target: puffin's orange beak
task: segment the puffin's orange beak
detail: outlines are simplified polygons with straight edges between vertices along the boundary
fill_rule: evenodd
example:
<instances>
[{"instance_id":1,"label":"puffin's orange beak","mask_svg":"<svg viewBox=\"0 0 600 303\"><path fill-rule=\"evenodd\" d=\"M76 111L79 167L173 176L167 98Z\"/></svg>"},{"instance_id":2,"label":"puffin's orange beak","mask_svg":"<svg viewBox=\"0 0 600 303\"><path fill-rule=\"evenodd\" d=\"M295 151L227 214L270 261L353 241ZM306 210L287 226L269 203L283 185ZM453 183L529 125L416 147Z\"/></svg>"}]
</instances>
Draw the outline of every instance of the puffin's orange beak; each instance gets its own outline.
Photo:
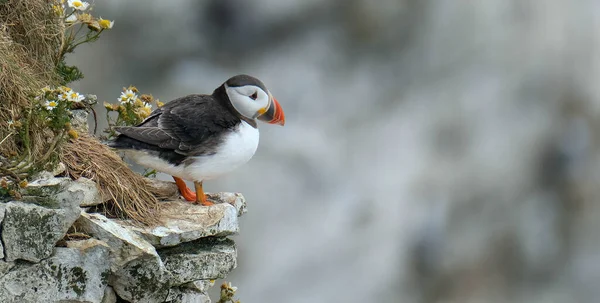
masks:
<instances>
[{"instance_id":1,"label":"puffin's orange beak","mask_svg":"<svg viewBox=\"0 0 600 303\"><path fill-rule=\"evenodd\" d=\"M272 124L278 124L282 126L285 124L285 116L283 111L278 101L273 97L272 96L272 101L269 106L264 112L264 113L259 116L258 119L266 122Z\"/></svg>"}]
</instances>

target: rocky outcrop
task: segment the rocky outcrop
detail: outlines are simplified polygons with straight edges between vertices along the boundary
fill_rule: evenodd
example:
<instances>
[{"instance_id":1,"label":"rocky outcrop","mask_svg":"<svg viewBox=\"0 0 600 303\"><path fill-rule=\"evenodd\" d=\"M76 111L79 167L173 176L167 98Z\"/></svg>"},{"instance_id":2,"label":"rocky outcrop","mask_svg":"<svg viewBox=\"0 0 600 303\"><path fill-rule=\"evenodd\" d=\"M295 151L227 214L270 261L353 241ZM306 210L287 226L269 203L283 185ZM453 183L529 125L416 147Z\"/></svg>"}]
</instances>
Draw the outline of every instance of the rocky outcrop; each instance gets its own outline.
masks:
<instances>
[{"instance_id":1,"label":"rocky outcrop","mask_svg":"<svg viewBox=\"0 0 600 303\"><path fill-rule=\"evenodd\" d=\"M222 278L235 268L237 254L234 242L225 237L239 232L238 218L246 211L245 199L239 194L223 193L210 195L213 201L221 202L209 207L201 206L178 200L164 202L158 215L161 222L159 226L146 227L126 220L113 219L97 213L88 213L85 207L100 204L103 200L95 183L84 178L74 181L67 178L56 178L49 173L44 173L22 190L23 201L8 201L0 202L1 243L0 258L0 302L115 302L123 300L131 302L210 302L207 291L215 279Z\"/></svg>"},{"instance_id":2,"label":"rocky outcrop","mask_svg":"<svg viewBox=\"0 0 600 303\"><path fill-rule=\"evenodd\" d=\"M5 256L5 261L14 261L19 259L34 262L38 262L51 256L57 242L64 237L67 231L79 215L71 209L51 209L31 204L19 202L10 202L4 205L5 211L5 215L2 225L2 240L4 244Z\"/></svg>"},{"instance_id":3,"label":"rocky outcrop","mask_svg":"<svg viewBox=\"0 0 600 303\"><path fill-rule=\"evenodd\" d=\"M167 302L174 303L211 303L210 299L206 293L197 291L187 288L173 288L170 292L167 298Z\"/></svg>"},{"instance_id":4,"label":"rocky outcrop","mask_svg":"<svg viewBox=\"0 0 600 303\"><path fill-rule=\"evenodd\" d=\"M97 243L83 249L58 247L51 257L37 263L21 263L15 266L0 279L0 297L3 302L56 302L61 301L101 302L104 295L104 290L107 286L107 278L110 274L108 265L105 261L109 254L109 248L105 245Z\"/></svg>"},{"instance_id":5,"label":"rocky outcrop","mask_svg":"<svg viewBox=\"0 0 600 303\"><path fill-rule=\"evenodd\" d=\"M228 239L210 238L206 238L191 242L185 243L176 247L160 250L159 253L167 271L171 275L170 280L173 284L182 285L200 280L214 280L220 278L224 278L226 274L236 267L236 260L237 254L233 240Z\"/></svg>"},{"instance_id":6,"label":"rocky outcrop","mask_svg":"<svg viewBox=\"0 0 600 303\"><path fill-rule=\"evenodd\" d=\"M39 175L37 179L30 183L23 189L22 198L23 201L50 208L66 208L72 210L78 206L89 206L99 204L103 202L96 183L91 180L82 177L73 182L70 178L55 178L49 172L44 172Z\"/></svg>"},{"instance_id":7,"label":"rocky outcrop","mask_svg":"<svg viewBox=\"0 0 600 303\"><path fill-rule=\"evenodd\" d=\"M239 231L238 216L242 214L245 209L245 203L239 194L232 195L221 197L220 201L225 201L226 203L218 204L208 207L199 207L190 203L180 202L167 202L163 204L162 215L161 217L165 219L161 226L153 227L144 227L132 226L125 222L119 222L135 231L147 241L157 247L168 247L210 236L226 236L234 234Z\"/></svg>"}]
</instances>

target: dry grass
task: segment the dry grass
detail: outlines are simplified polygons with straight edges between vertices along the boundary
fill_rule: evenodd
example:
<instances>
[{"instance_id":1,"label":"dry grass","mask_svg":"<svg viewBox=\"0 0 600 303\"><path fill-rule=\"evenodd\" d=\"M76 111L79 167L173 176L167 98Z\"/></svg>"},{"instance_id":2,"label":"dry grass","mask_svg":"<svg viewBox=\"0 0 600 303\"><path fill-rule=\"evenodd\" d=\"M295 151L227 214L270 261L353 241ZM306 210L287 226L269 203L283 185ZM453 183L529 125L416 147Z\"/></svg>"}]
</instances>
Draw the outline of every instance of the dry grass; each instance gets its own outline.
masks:
<instances>
[{"instance_id":1,"label":"dry grass","mask_svg":"<svg viewBox=\"0 0 600 303\"><path fill-rule=\"evenodd\" d=\"M19 155L24 156L18 160L29 160L42 158L52 142L53 136L45 127L43 121L30 114L32 96L44 86L57 84L59 78L56 73L56 67L60 58L59 52L64 31L63 23L54 15L48 2L43 0L9 0L0 6L0 143L0 155L9 158ZM21 121L25 126L20 135L14 134L8 128L8 120Z\"/></svg>"},{"instance_id":2,"label":"dry grass","mask_svg":"<svg viewBox=\"0 0 600 303\"><path fill-rule=\"evenodd\" d=\"M4 4L0 6L0 18L7 26L7 32L10 36L13 42L23 46L26 51L24 58L28 63L34 66L48 78L52 78L54 74L54 68L60 59L59 52L63 42L63 37L65 28L64 24L57 15L53 12L51 4L46 0L9 0Z\"/></svg>"},{"instance_id":3,"label":"dry grass","mask_svg":"<svg viewBox=\"0 0 600 303\"><path fill-rule=\"evenodd\" d=\"M63 59L63 51L65 47L65 26L62 18L57 16L52 9L52 2L47 0L0 0L0 61L0 176L4 174L18 181L37 169L49 169L58 157L67 165L70 176L76 178L83 176L98 182L105 196L111 200L104 207L104 212L120 217L126 217L145 224L155 224L158 201L149 188L143 177L131 171L118 155L92 137L83 134L78 140L68 141L63 140L64 133L51 131L41 116L36 114L33 101L34 96L45 86L58 86L64 81L69 81L59 75L58 67ZM9 129L8 120L19 121L22 126L17 131Z\"/></svg>"},{"instance_id":4,"label":"dry grass","mask_svg":"<svg viewBox=\"0 0 600 303\"><path fill-rule=\"evenodd\" d=\"M130 170L120 157L108 147L102 144L94 138L84 134L79 139L71 141L62 148L60 159L67 167L67 171L74 179L82 176L93 180L99 184L104 197L109 197L113 203L105 204L104 212L113 216L129 218L147 225L158 224L157 216L159 204L157 198L152 194L152 190L142 176Z\"/></svg>"}]
</instances>

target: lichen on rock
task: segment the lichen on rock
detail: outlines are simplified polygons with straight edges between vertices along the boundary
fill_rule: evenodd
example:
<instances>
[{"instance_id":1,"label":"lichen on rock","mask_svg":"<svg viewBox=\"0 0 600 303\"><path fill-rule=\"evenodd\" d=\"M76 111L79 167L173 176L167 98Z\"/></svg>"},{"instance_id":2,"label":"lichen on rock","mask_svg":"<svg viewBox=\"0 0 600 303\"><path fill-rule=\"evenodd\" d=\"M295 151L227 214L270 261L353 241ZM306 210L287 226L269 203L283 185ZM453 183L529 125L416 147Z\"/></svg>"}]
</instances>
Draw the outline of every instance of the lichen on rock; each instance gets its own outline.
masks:
<instances>
[{"instance_id":1,"label":"lichen on rock","mask_svg":"<svg viewBox=\"0 0 600 303\"><path fill-rule=\"evenodd\" d=\"M51 255L57 242L64 237L68 229L80 215L71 209L52 209L30 204L19 202L10 202L5 205L6 210L4 219L2 223L2 240L4 244L5 256L6 261L14 261L20 259L32 262L38 262Z\"/></svg>"},{"instance_id":2,"label":"lichen on rock","mask_svg":"<svg viewBox=\"0 0 600 303\"><path fill-rule=\"evenodd\" d=\"M210 236L219 236L223 237L235 234L239 231L239 226L238 217L244 212L246 205L245 200L241 194L232 194L229 196L222 194L219 196L214 195L213 200L221 202L210 207L203 207L190 203L179 201L163 202L158 215L162 221L160 226L145 226L133 225L129 222L117 221L135 231L147 241L158 248L175 246L181 243L187 242Z\"/></svg>"},{"instance_id":3,"label":"lichen on rock","mask_svg":"<svg viewBox=\"0 0 600 303\"><path fill-rule=\"evenodd\" d=\"M57 248L53 256L38 263L19 262L6 274L0 278L0 298L5 302L54 302L66 300L84 302L100 302L104 296L104 290L108 284L100 278L109 271L109 266L105 261L109 253L108 247L100 245L95 245L83 251L75 248Z\"/></svg>"},{"instance_id":4,"label":"lichen on rock","mask_svg":"<svg viewBox=\"0 0 600 303\"><path fill-rule=\"evenodd\" d=\"M199 280L212 280L222 278L237 266L237 252L233 241L226 238L204 238L196 241L185 243L173 248L167 248L159 250L159 254L163 260L167 270L171 275L171 280L174 285L181 285Z\"/></svg>"},{"instance_id":5,"label":"lichen on rock","mask_svg":"<svg viewBox=\"0 0 600 303\"><path fill-rule=\"evenodd\" d=\"M94 181L82 179L76 181L52 176L48 173L42 173L22 190L26 201L12 201L0 204L1 243L4 260L0 261L0 302L38 302L47 301L92 302L211 302L206 290L213 285L212 280L224 277L237 266L235 242L225 237L239 232L238 217L245 212L246 204L242 195L228 193L210 194L217 204L206 207L179 201L162 202L161 212L157 213L161 226L144 226L128 220L109 218L99 213L88 213L84 207L103 200Z\"/></svg>"}]
</instances>

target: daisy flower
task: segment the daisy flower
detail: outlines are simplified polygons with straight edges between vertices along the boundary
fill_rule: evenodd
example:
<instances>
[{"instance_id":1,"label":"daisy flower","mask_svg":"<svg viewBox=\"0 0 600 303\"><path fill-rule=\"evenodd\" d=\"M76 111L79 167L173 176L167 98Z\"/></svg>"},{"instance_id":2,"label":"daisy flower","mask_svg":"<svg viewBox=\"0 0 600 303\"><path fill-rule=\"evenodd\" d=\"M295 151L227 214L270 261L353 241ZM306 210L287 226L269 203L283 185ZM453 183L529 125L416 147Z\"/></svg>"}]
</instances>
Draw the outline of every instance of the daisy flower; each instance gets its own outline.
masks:
<instances>
[{"instance_id":1,"label":"daisy flower","mask_svg":"<svg viewBox=\"0 0 600 303\"><path fill-rule=\"evenodd\" d=\"M68 23L75 23L78 19L77 15L73 14L72 14L64 20Z\"/></svg>"},{"instance_id":2,"label":"daisy flower","mask_svg":"<svg viewBox=\"0 0 600 303\"><path fill-rule=\"evenodd\" d=\"M127 91L122 92L118 100L119 101L122 103L133 103L137 98L137 94L135 94L131 89L125 90Z\"/></svg>"},{"instance_id":3,"label":"daisy flower","mask_svg":"<svg viewBox=\"0 0 600 303\"><path fill-rule=\"evenodd\" d=\"M152 106L148 104L145 104L143 107L139 108L139 116L143 118L145 118L149 116L151 114L152 110Z\"/></svg>"},{"instance_id":4,"label":"daisy flower","mask_svg":"<svg viewBox=\"0 0 600 303\"><path fill-rule=\"evenodd\" d=\"M68 101L75 102L80 102L84 100L85 98L84 96L77 92L72 92L68 94L66 98Z\"/></svg>"},{"instance_id":5,"label":"daisy flower","mask_svg":"<svg viewBox=\"0 0 600 303\"><path fill-rule=\"evenodd\" d=\"M234 292L238 291L237 290L237 287L233 286L232 286L231 282L228 282L227 287Z\"/></svg>"},{"instance_id":6,"label":"daisy flower","mask_svg":"<svg viewBox=\"0 0 600 303\"><path fill-rule=\"evenodd\" d=\"M48 100L45 102L45 106L47 110L51 111L58 105L58 101L54 100Z\"/></svg>"},{"instance_id":7,"label":"daisy flower","mask_svg":"<svg viewBox=\"0 0 600 303\"><path fill-rule=\"evenodd\" d=\"M111 29L113 27L114 23L114 21L112 21L105 19L99 18L98 21L99 26L103 29Z\"/></svg>"},{"instance_id":8,"label":"daisy flower","mask_svg":"<svg viewBox=\"0 0 600 303\"><path fill-rule=\"evenodd\" d=\"M68 6L76 10L78 10L83 11L87 9L89 5L87 2L78 0L68 0Z\"/></svg>"},{"instance_id":9,"label":"daisy flower","mask_svg":"<svg viewBox=\"0 0 600 303\"><path fill-rule=\"evenodd\" d=\"M144 106L144 102L142 102L139 98L137 99L133 102L134 106L138 107L142 107Z\"/></svg>"}]
</instances>

